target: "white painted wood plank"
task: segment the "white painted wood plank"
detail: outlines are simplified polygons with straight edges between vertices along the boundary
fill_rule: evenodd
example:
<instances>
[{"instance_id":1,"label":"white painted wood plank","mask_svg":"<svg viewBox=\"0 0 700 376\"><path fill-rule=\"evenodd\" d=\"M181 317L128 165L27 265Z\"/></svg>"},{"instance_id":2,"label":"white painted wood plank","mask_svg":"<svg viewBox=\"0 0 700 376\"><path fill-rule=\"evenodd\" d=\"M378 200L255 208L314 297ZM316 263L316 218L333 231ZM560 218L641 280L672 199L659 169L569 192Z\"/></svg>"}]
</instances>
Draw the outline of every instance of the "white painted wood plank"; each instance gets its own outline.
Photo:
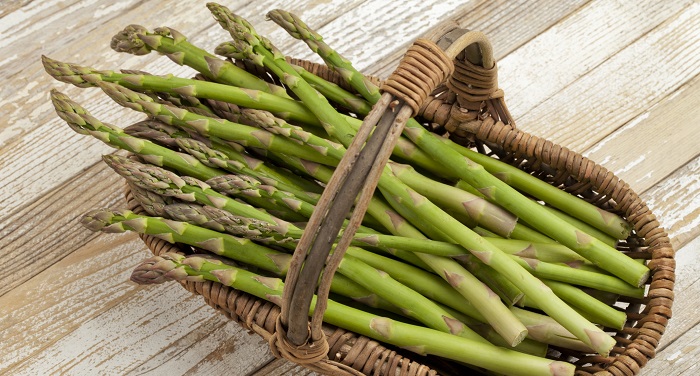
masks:
<instances>
[{"instance_id":1,"label":"white painted wood plank","mask_svg":"<svg viewBox=\"0 0 700 376\"><path fill-rule=\"evenodd\" d=\"M0 276L0 296L30 279L86 243L96 235L84 229L79 223L79 218L87 211L96 208L124 205L123 190L124 184L121 178L105 165L101 163L91 167L76 178L48 193L26 207L0 219L0 247L3 251L3 256L0 260L0 268L14 271Z\"/></svg>"},{"instance_id":2,"label":"white painted wood plank","mask_svg":"<svg viewBox=\"0 0 700 376\"><path fill-rule=\"evenodd\" d=\"M677 249L696 237L700 234L700 156L664 179L654 187L640 195L658 219L661 224L667 231L671 237L673 246Z\"/></svg>"},{"instance_id":3,"label":"white painted wood plank","mask_svg":"<svg viewBox=\"0 0 700 376\"><path fill-rule=\"evenodd\" d=\"M665 22L613 56L595 69L525 114L518 117L518 125L532 134L545 136L552 141L577 150L584 150L593 145L610 133L671 93L700 72L700 21L700 3L695 2L676 16ZM502 86L508 91L505 81Z\"/></svg>"},{"instance_id":4,"label":"white painted wood plank","mask_svg":"<svg viewBox=\"0 0 700 376\"><path fill-rule=\"evenodd\" d=\"M271 358L265 342L249 335L237 325L204 304L202 299L193 295L177 284L172 283L156 286L140 287L128 281L132 268L148 255L144 244L134 235L105 235L57 263L38 277L0 298L0 332L3 339L0 354L0 372L21 375L65 374L78 375L145 373L151 371L171 375L183 374L198 367L227 370L232 374L244 374L258 368Z\"/></svg>"},{"instance_id":5,"label":"white painted wood plank","mask_svg":"<svg viewBox=\"0 0 700 376\"><path fill-rule=\"evenodd\" d=\"M569 17L536 37L499 62L499 80L506 93L506 99L510 110L516 120L584 75L597 67L619 51L650 31L692 2L691 0L664 3L652 0L637 1L633 2L621 0L591 2L580 8ZM529 127L529 121L520 126ZM578 94L596 95L583 92ZM575 103L570 105L576 107Z\"/></svg>"},{"instance_id":6,"label":"white painted wood plank","mask_svg":"<svg viewBox=\"0 0 700 376\"><path fill-rule=\"evenodd\" d=\"M688 161L700 154L696 122L700 115L700 107L698 103L700 96L700 75L695 77L672 94L639 115L588 150L583 155L603 165L629 184L636 191L640 192L649 188L656 182L672 173L682 161Z\"/></svg>"},{"instance_id":7,"label":"white painted wood plank","mask_svg":"<svg viewBox=\"0 0 700 376\"><path fill-rule=\"evenodd\" d=\"M450 17L459 27L483 32L489 39L493 47L495 56L498 61L518 47L530 40L585 4L587 0L573 1L559 1L553 0L530 2L500 0L496 1L483 1L477 5L457 9L455 14ZM402 45L384 59L367 68L364 72L384 78L388 77L398 65L399 61L412 41L409 41L406 45Z\"/></svg>"}]
</instances>

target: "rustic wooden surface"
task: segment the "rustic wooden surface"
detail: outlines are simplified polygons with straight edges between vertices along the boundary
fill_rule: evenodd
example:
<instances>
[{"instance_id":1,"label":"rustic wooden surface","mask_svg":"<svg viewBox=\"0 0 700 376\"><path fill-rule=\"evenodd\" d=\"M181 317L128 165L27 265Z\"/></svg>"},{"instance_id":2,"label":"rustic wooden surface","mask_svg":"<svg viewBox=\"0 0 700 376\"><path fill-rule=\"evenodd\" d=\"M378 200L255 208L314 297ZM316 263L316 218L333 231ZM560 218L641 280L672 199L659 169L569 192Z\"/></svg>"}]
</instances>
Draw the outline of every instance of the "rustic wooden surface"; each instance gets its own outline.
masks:
<instances>
[{"instance_id":1,"label":"rustic wooden surface","mask_svg":"<svg viewBox=\"0 0 700 376\"><path fill-rule=\"evenodd\" d=\"M170 1L0 1L0 75L5 80L0 89L0 212L0 302L0 374L23 375L71 374L75 375L168 374L288 375L307 374L298 367L272 358L263 341L241 330L175 284L143 288L127 282L131 268L149 253L135 235L96 235L82 228L75 220L90 208L118 205L121 200L121 181L98 160L100 155L112 151L100 142L74 133L54 115L47 92L57 87L88 107L96 117L124 126L140 117L113 104L96 90L82 90L50 80L39 63L40 54L105 69L135 68L157 73L188 74L192 72L154 54L138 57L115 53L109 47L110 36L131 22L152 28L168 24L208 50L226 38L200 2ZM700 5L697 1L555 0L519 1L458 0L374 1L229 1L224 4L245 17L289 55L316 60L303 46L263 19L266 11L280 7L299 14L366 73L388 76L410 41L451 18L462 26L486 32L493 43L499 63L500 84L519 127L579 151L610 168L643 196L672 237L679 261L674 316L653 361L643 369L642 375L692 375L700 373L697 360L700 355L700 146L698 122L700 110Z\"/></svg>"}]
</instances>

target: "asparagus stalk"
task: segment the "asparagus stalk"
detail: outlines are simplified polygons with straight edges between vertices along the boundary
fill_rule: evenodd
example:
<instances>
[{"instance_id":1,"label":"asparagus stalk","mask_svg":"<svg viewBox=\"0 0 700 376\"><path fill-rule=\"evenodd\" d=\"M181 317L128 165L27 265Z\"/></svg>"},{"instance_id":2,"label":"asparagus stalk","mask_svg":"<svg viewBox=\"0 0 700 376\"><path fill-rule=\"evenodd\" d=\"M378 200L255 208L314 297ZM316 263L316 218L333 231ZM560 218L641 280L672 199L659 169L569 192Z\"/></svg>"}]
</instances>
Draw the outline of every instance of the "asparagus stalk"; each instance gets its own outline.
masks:
<instances>
[{"instance_id":1,"label":"asparagus stalk","mask_svg":"<svg viewBox=\"0 0 700 376\"><path fill-rule=\"evenodd\" d=\"M441 139L442 143L455 151L481 165L489 172L509 185L551 205L572 216L583 221L617 239L626 239L630 234L631 226L622 218L615 214L601 209L583 200L545 182L515 167L471 150L446 139Z\"/></svg>"},{"instance_id":2,"label":"asparagus stalk","mask_svg":"<svg viewBox=\"0 0 700 376\"><path fill-rule=\"evenodd\" d=\"M286 170L275 167L246 153L241 145L214 137L206 138L193 131L180 128L155 120L146 120L132 125L123 129L126 133L139 138L147 139L171 149L182 149L199 160L204 164L214 168L219 168L233 172L241 172L245 174L254 176L267 184L284 186L287 190L294 191L296 195L313 201L319 196L318 192L322 189L319 185L297 176ZM295 186L301 189L294 190Z\"/></svg>"},{"instance_id":3,"label":"asparagus stalk","mask_svg":"<svg viewBox=\"0 0 700 376\"><path fill-rule=\"evenodd\" d=\"M230 196L245 197L260 197L268 199L298 214L303 218L309 218L314 209L313 205L305 201L299 199L294 195L288 192L280 190L272 186L263 184L252 177L244 175L221 175L205 182L216 191Z\"/></svg>"},{"instance_id":4,"label":"asparagus stalk","mask_svg":"<svg viewBox=\"0 0 700 376\"><path fill-rule=\"evenodd\" d=\"M339 304L329 299L323 320L328 323L386 343L398 346L420 354L431 354L467 363L497 372L515 375L573 375L575 368L571 363L554 361L525 354L426 328L423 328L377 316ZM164 257L148 259L137 271L133 279L141 283L156 283L169 279L183 279L192 277L215 281L280 305L284 284L280 279L263 277L238 268L200 258L168 254Z\"/></svg>"},{"instance_id":5,"label":"asparagus stalk","mask_svg":"<svg viewBox=\"0 0 700 376\"><path fill-rule=\"evenodd\" d=\"M213 136L229 141L233 141L247 147L269 150L275 152L282 152L321 163L333 163L315 150L310 149L279 136L260 129L222 119L215 119L193 113L179 108L158 103L146 95L138 93L117 84L99 81L98 86L116 102L122 106L154 116L166 123L193 130L206 137Z\"/></svg>"},{"instance_id":6,"label":"asparagus stalk","mask_svg":"<svg viewBox=\"0 0 700 376\"><path fill-rule=\"evenodd\" d=\"M188 131L184 129L169 125L155 119L148 119L129 125L122 130L131 136L151 141L157 144L176 151L179 147L176 140L180 138L194 139L201 142L210 142L208 139L192 131ZM239 148L243 148L240 145L236 144Z\"/></svg>"},{"instance_id":7,"label":"asparagus stalk","mask_svg":"<svg viewBox=\"0 0 700 376\"><path fill-rule=\"evenodd\" d=\"M198 71L208 79L230 85L267 92L281 97L290 98L284 88L269 83L227 61L221 59L191 44L183 34L178 31L168 27L157 28L152 32L140 25L129 25L113 37L111 41L111 48L118 52L124 52L136 55L145 55L155 50L166 56L179 65L187 65Z\"/></svg>"},{"instance_id":8,"label":"asparagus stalk","mask_svg":"<svg viewBox=\"0 0 700 376\"><path fill-rule=\"evenodd\" d=\"M213 3L208 3L207 6L217 21L234 39L233 44L235 44L240 58L247 58L258 64L264 66L281 79L283 83L297 95L300 99L319 120L321 124L331 136L338 140L344 145L350 145L354 134L342 131L351 127L346 118L339 114L328 102L326 98L321 95L302 78L299 74L286 60L283 54L273 46L269 40L257 34L252 25L242 18L230 12L226 7Z\"/></svg>"},{"instance_id":9,"label":"asparagus stalk","mask_svg":"<svg viewBox=\"0 0 700 376\"><path fill-rule=\"evenodd\" d=\"M200 204L213 206L230 212L239 215L273 223L277 223L278 219L253 207L231 199L213 190L205 183L191 177L181 177L169 171L156 166L139 163L117 155L105 155L102 160L129 182L138 187L154 192L163 196L173 197L188 202L199 202Z\"/></svg>"},{"instance_id":10,"label":"asparagus stalk","mask_svg":"<svg viewBox=\"0 0 700 376\"><path fill-rule=\"evenodd\" d=\"M155 236L171 243L181 243L196 246L222 256L251 265L256 266L280 276L285 275L291 261L291 255L279 252L257 244L247 239L238 238L211 230L186 223L155 217L137 215L127 210L93 210L84 215L81 222L85 227L93 231L99 231L111 233L118 233L129 231Z\"/></svg>"},{"instance_id":11,"label":"asparagus stalk","mask_svg":"<svg viewBox=\"0 0 700 376\"><path fill-rule=\"evenodd\" d=\"M444 332L486 343L489 343L464 324L456 319L449 313L427 298L397 281L385 272L371 267L347 253L338 266L338 272L346 276L391 303L400 308L402 313L406 316L417 320L431 328Z\"/></svg>"},{"instance_id":12,"label":"asparagus stalk","mask_svg":"<svg viewBox=\"0 0 700 376\"><path fill-rule=\"evenodd\" d=\"M274 223L268 222L233 214L224 210L209 206L205 206L189 203L173 203L163 206L164 216L175 220L189 223L198 226L244 238L268 245L275 245L294 250L297 239L289 237L289 233L298 234L301 230L284 221L278 221Z\"/></svg>"},{"instance_id":13,"label":"asparagus stalk","mask_svg":"<svg viewBox=\"0 0 700 376\"><path fill-rule=\"evenodd\" d=\"M474 331L488 341L497 346L504 347L510 347L503 339L490 325L482 323L475 319L445 305L437 304L460 321L467 324ZM546 343L538 342L529 338L527 338L511 349L540 357L546 357L548 346Z\"/></svg>"},{"instance_id":14,"label":"asparagus stalk","mask_svg":"<svg viewBox=\"0 0 700 376\"><path fill-rule=\"evenodd\" d=\"M289 192L295 196L309 203L314 203L318 201L320 195L312 191L310 192L301 188L295 183L298 179L285 179L289 174L279 172L275 169L265 165L263 162L252 157L240 156L247 161L247 164L234 160L228 159L227 155L207 146L206 144L196 140L183 138L177 140L177 145L189 153L194 156L204 164L208 164L241 175L253 177L257 180L269 186ZM249 168L251 164L255 168ZM304 182L311 184L308 180Z\"/></svg>"},{"instance_id":15,"label":"asparagus stalk","mask_svg":"<svg viewBox=\"0 0 700 376\"><path fill-rule=\"evenodd\" d=\"M627 319L626 314L598 300L579 289L566 283L543 279L543 282L553 290L556 294L576 308L580 310L593 322L618 330L622 330Z\"/></svg>"},{"instance_id":16,"label":"asparagus stalk","mask_svg":"<svg viewBox=\"0 0 700 376\"><path fill-rule=\"evenodd\" d=\"M617 243L617 239L594 227L561 211L547 205L542 205L553 214L584 232L600 240L613 248ZM462 180L461 180L456 183L456 187L481 197L487 199L483 194L473 187Z\"/></svg>"},{"instance_id":17,"label":"asparagus stalk","mask_svg":"<svg viewBox=\"0 0 700 376\"><path fill-rule=\"evenodd\" d=\"M517 218L510 213L477 196L448 185L430 179L415 171L411 166L397 163L391 161L388 165L393 173L404 183L458 218L466 218L466 224L472 227L478 225L491 231L503 237L508 238L513 230L517 225Z\"/></svg>"},{"instance_id":18,"label":"asparagus stalk","mask_svg":"<svg viewBox=\"0 0 700 376\"><path fill-rule=\"evenodd\" d=\"M133 90L172 93L216 100L236 104L243 107L267 110L282 118L319 126L320 124L313 114L299 102L290 99L279 97L263 91L243 88L212 82L168 76L158 76L138 74L126 74L105 70L99 70L74 64L60 62L42 55L42 62L47 73L56 79L80 87L95 87L100 82L112 82Z\"/></svg>"},{"instance_id":19,"label":"asparagus stalk","mask_svg":"<svg viewBox=\"0 0 700 376\"><path fill-rule=\"evenodd\" d=\"M539 278L568 283L592 288L603 291L610 292L626 296L641 298L644 296L644 288L633 287L616 277L591 271L573 268L567 266L554 264L532 259L522 257L512 256L513 259L526 269Z\"/></svg>"},{"instance_id":20,"label":"asparagus stalk","mask_svg":"<svg viewBox=\"0 0 700 376\"><path fill-rule=\"evenodd\" d=\"M277 9L272 11L268 12L267 17L274 22L283 28L293 37L301 40L307 44L311 50L318 54L325 62L327 66L336 71L364 98L371 102L370 98L379 98L381 94L378 87L370 80L361 74L357 74L357 72L348 60L344 58L323 41L323 37L310 28L300 19L296 16L288 12Z\"/></svg>"},{"instance_id":21,"label":"asparagus stalk","mask_svg":"<svg viewBox=\"0 0 700 376\"><path fill-rule=\"evenodd\" d=\"M360 115L365 115L370 112L371 106L365 101L342 88L336 84L327 81L317 76L301 67L296 65L291 65L305 81L306 81L315 89L331 101L350 111ZM219 55L235 59L239 59L241 56L238 45L234 42L229 41L220 44L215 48L215 53Z\"/></svg>"},{"instance_id":22,"label":"asparagus stalk","mask_svg":"<svg viewBox=\"0 0 700 376\"><path fill-rule=\"evenodd\" d=\"M57 114L75 131L81 134L90 135L111 146L138 154L145 160L154 165L172 168L184 174L200 178L207 179L222 174L222 171L208 167L186 154L176 152L151 142L128 135L122 129L112 125L103 123L96 119L85 109L60 92L51 90L51 99Z\"/></svg>"}]
</instances>

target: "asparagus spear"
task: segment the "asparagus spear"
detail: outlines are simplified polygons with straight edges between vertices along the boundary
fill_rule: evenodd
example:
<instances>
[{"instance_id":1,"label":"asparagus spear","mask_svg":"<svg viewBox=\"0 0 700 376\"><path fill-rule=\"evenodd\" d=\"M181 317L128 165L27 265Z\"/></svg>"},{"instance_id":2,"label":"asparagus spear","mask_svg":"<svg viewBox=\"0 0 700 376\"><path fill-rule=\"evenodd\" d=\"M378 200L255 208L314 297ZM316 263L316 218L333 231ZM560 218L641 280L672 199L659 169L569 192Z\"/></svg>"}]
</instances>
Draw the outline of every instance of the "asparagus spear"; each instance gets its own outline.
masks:
<instances>
[{"instance_id":1,"label":"asparagus spear","mask_svg":"<svg viewBox=\"0 0 700 376\"><path fill-rule=\"evenodd\" d=\"M361 74L357 74L357 72L348 60L344 58L323 41L323 37L310 28L300 19L291 13L277 9L272 11L268 12L267 17L274 22L286 30L292 37L302 40L308 45L310 49L316 53L325 61L327 66L336 71L364 98L371 102L370 98L377 98L381 95L377 86L370 80Z\"/></svg>"},{"instance_id":2,"label":"asparagus spear","mask_svg":"<svg viewBox=\"0 0 700 376\"><path fill-rule=\"evenodd\" d=\"M229 85L272 93L278 96L289 98L284 88L266 82L254 75L191 44L183 34L178 31L168 27L157 28L152 32L140 25L129 25L113 37L111 41L111 48L118 52L124 52L136 55L145 55L155 50L171 59L175 63L192 67L209 79Z\"/></svg>"},{"instance_id":3,"label":"asparagus spear","mask_svg":"<svg viewBox=\"0 0 700 376\"><path fill-rule=\"evenodd\" d=\"M135 137L147 139L171 149L182 149L199 160L204 164L214 168L219 168L234 172L240 172L254 176L267 184L273 185L280 184L289 190L294 191L297 196L312 200L319 196L318 192L322 189L319 185L302 178L284 169L276 168L261 160L246 153L241 145L214 137L206 138L193 131L180 128L155 120L147 120L125 127L123 131ZM294 190L293 187L299 187L299 190Z\"/></svg>"},{"instance_id":4,"label":"asparagus spear","mask_svg":"<svg viewBox=\"0 0 700 376\"><path fill-rule=\"evenodd\" d=\"M598 323L617 330L622 330L627 319L625 312L619 311L587 294L581 290L568 284L550 280L543 279L543 282L549 286L557 295L580 310L593 322Z\"/></svg>"},{"instance_id":5,"label":"asparagus spear","mask_svg":"<svg viewBox=\"0 0 700 376\"><path fill-rule=\"evenodd\" d=\"M547 205L542 205L553 214L584 232L600 240L611 247L615 247L617 243L617 239L594 227L561 211ZM486 197L473 187L461 180L454 185L456 187L486 199Z\"/></svg>"},{"instance_id":6,"label":"asparagus spear","mask_svg":"<svg viewBox=\"0 0 700 376\"><path fill-rule=\"evenodd\" d=\"M266 67L282 80L288 88L292 90L319 120L321 124L331 136L338 140L344 145L350 145L353 134L341 131L351 127L345 118L334 110L325 97L322 96L305 81L299 74L286 60L283 54L273 46L269 40L257 34L252 25L242 18L230 12L226 7L213 3L208 3L207 6L219 24L233 37L241 58L246 58ZM317 107L311 106L312 102Z\"/></svg>"},{"instance_id":7,"label":"asparagus spear","mask_svg":"<svg viewBox=\"0 0 700 376\"><path fill-rule=\"evenodd\" d=\"M197 113L201 115L213 117L218 117L210 108L196 97L188 95L182 93L152 92L159 100L169 103L177 107L185 108L189 111ZM124 74L143 75L151 75L150 73L138 70L127 70L121 69L120 72ZM204 79L203 75L199 74L194 79Z\"/></svg>"},{"instance_id":8,"label":"asparagus spear","mask_svg":"<svg viewBox=\"0 0 700 376\"><path fill-rule=\"evenodd\" d=\"M180 243L192 245L231 259L253 265L281 276L286 274L291 260L291 255L270 249L256 244L248 239L238 238L211 230L186 223L155 217L137 215L128 210L93 210L84 215L81 222L85 227L93 231L101 231L111 233L119 233L127 231L133 231L158 237L171 243Z\"/></svg>"},{"instance_id":9,"label":"asparagus spear","mask_svg":"<svg viewBox=\"0 0 700 376\"><path fill-rule=\"evenodd\" d=\"M411 166L397 163L391 161L388 165L392 172L404 183L440 206L458 218L466 218L466 224L472 227L478 225L506 238L510 237L512 231L518 225L517 220L512 214L477 196L442 183L430 179L415 171Z\"/></svg>"},{"instance_id":10,"label":"asparagus spear","mask_svg":"<svg viewBox=\"0 0 700 376\"><path fill-rule=\"evenodd\" d=\"M207 179L222 174L222 171L205 166L195 159L188 155L176 152L153 143L149 141L140 139L127 134L121 129L115 126L103 123L94 117L85 109L60 92L51 90L51 99L57 113L72 129L78 133L92 136L113 147L130 151L139 155L148 162L158 166L172 168L182 173L199 178Z\"/></svg>"},{"instance_id":11,"label":"asparagus spear","mask_svg":"<svg viewBox=\"0 0 700 376\"><path fill-rule=\"evenodd\" d=\"M300 103L290 99L279 97L263 91L243 88L217 83L171 76L158 76L138 74L126 74L105 70L99 70L74 64L60 62L42 55L42 62L47 73L56 79L80 87L95 87L100 82L113 82L134 90L171 93L223 101L249 108L257 108L266 110L286 119L310 124L321 125L312 113Z\"/></svg>"},{"instance_id":12,"label":"asparagus spear","mask_svg":"<svg viewBox=\"0 0 700 376\"><path fill-rule=\"evenodd\" d=\"M324 315L324 321L357 333L422 354L431 354L467 363L497 372L515 375L573 375L575 368L572 364L537 357L429 329L423 328L376 316L330 301ZM134 277L139 283L150 280L156 283L169 279L182 279L192 276L221 283L264 299L279 304L283 291L283 282L279 279L259 276L241 269L211 261L207 259L168 254L163 257L150 259L140 266Z\"/></svg>"},{"instance_id":13,"label":"asparagus spear","mask_svg":"<svg viewBox=\"0 0 700 376\"><path fill-rule=\"evenodd\" d=\"M588 287L603 291L615 293L626 296L641 298L644 296L644 288L635 287L628 284L616 277L604 274L541 261L522 257L512 256L513 259L534 275L542 279L546 279Z\"/></svg>"},{"instance_id":14,"label":"asparagus spear","mask_svg":"<svg viewBox=\"0 0 700 376\"><path fill-rule=\"evenodd\" d=\"M360 115L365 115L370 112L371 106L365 101L342 88L336 84L329 82L297 65L291 65L307 83L308 82L313 88L317 90L325 97L331 101L350 111ZM239 50L240 44L230 41L219 44L216 48L215 53L219 55L235 59L240 59L243 53Z\"/></svg>"},{"instance_id":15,"label":"asparagus spear","mask_svg":"<svg viewBox=\"0 0 700 376\"><path fill-rule=\"evenodd\" d=\"M176 198L185 201L192 202L196 201L204 205L208 205L220 208L235 214L273 223L277 223L278 219L253 207L231 199L213 190L205 183L191 177L181 177L174 173L156 166L139 163L117 155L105 155L102 160L129 182L139 187L162 195Z\"/></svg>"},{"instance_id":16,"label":"asparagus spear","mask_svg":"<svg viewBox=\"0 0 700 376\"><path fill-rule=\"evenodd\" d=\"M99 81L98 86L115 101L122 106L154 116L165 123L175 125L193 130L206 137L211 136L239 143L246 147L258 148L278 152L282 152L321 163L333 163L317 152L263 130L222 119L216 119L203 116L175 107L157 103L151 98L146 95L138 93L117 84Z\"/></svg>"},{"instance_id":17,"label":"asparagus spear","mask_svg":"<svg viewBox=\"0 0 700 376\"><path fill-rule=\"evenodd\" d=\"M158 194L129 183L130 189L134 197L149 215L163 217L166 215L167 206L175 204L175 200L171 197L158 195Z\"/></svg>"}]
</instances>

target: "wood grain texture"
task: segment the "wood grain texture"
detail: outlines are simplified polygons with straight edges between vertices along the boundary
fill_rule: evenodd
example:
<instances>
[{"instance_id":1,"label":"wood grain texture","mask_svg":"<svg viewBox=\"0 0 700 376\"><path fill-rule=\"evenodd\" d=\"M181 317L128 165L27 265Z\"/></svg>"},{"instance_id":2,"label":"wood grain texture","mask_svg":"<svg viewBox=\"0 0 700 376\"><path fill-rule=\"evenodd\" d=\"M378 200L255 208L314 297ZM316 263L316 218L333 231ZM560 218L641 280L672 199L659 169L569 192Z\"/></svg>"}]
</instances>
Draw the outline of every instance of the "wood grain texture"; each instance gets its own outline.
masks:
<instances>
[{"instance_id":1,"label":"wood grain texture","mask_svg":"<svg viewBox=\"0 0 700 376\"><path fill-rule=\"evenodd\" d=\"M697 102L700 97L700 75L696 75L694 78L630 121L584 153L585 156L605 166L640 192L648 189L662 177L666 177L678 168L679 163L688 161L700 154L700 145L696 127L690 126L700 118L700 107ZM639 145L650 145L646 148L639 148Z\"/></svg>"},{"instance_id":2,"label":"wood grain texture","mask_svg":"<svg viewBox=\"0 0 700 376\"><path fill-rule=\"evenodd\" d=\"M664 228L669 232L673 246L678 249L700 235L700 156L696 158L679 169L652 188L642 194L642 198L657 217Z\"/></svg>"},{"instance_id":3,"label":"wood grain texture","mask_svg":"<svg viewBox=\"0 0 700 376\"><path fill-rule=\"evenodd\" d=\"M497 1L483 1L476 5L467 7L461 7L450 17L450 21L454 21L459 27L474 30L479 30L486 34L493 46L495 56L498 60L507 55L516 48L530 40L582 6L587 1L545 1L529 2L501 0ZM389 76L398 65L399 61L409 45L401 45L381 60L366 69L366 73L385 78Z\"/></svg>"},{"instance_id":4,"label":"wood grain texture","mask_svg":"<svg viewBox=\"0 0 700 376\"><path fill-rule=\"evenodd\" d=\"M585 150L674 91L700 72L700 46L697 42L700 37L700 3L694 2L608 59L594 70L566 86L560 91L524 114L515 113L517 123L535 134L546 134L551 141L562 144L576 150ZM531 91L539 90L536 85Z\"/></svg>"},{"instance_id":5,"label":"wood grain texture","mask_svg":"<svg viewBox=\"0 0 700 376\"><path fill-rule=\"evenodd\" d=\"M649 32L688 5L692 1L677 1L666 3L649 0L636 2L603 0L589 2L568 17L542 33L516 51L499 61L499 79L506 91L509 109L516 118L516 122L523 116L521 125L529 128L533 118L525 115L546 100L554 101L564 94L560 92L592 70L599 71L599 66L635 41ZM605 100L609 89L595 92L577 91L576 96L590 95L592 100ZM569 113L576 113L582 110L580 100L568 104ZM553 114L558 109L548 104L544 109L551 110ZM624 86L620 84L617 90L629 90L632 86ZM567 126L551 121L551 125L561 127Z\"/></svg>"},{"instance_id":6,"label":"wood grain texture","mask_svg":"<svg viewBox=\"0 0 700 376\"><path fill-rule=\"evenodd\" d=\"M75 221L85 210L121 203L120 179L99 161L99 155L113 150L93 139L75 134L54 115L46 92L55 86L86 106L98 118L124 126L142 117L115 105L97 90L80 90L51 80L38 62L41 54L102 69L137 68L160 74L190 75L192 71L155 54L137 57L113 52L108 45L111 36L130 22L153 28L166 24L184 33L191 41L208 49L229 38L213 21L203 3L168 1L157 2L16 1L0 3L0 47L7 52L0 60L0 74L11 84L0 87L0 226L0 267L11 272L0 277L0 374L35 374L302 375L313 374L285 361L272 359L266 344L217 313L176 284L144 288L126 282L131 269L149 253L134 235L93 235ZM698 338L698 264L700 225L700 149L696 141L700 66L700 2L683 0L674 2L574 1L405 1L225 1L289 55L318 61L301 42L293 40L271 22L264 21L265 11L280 7L298 14L365 72L385 76L392 71L409 42L452 17L460 26L486 31L495 46L501 72L500 83L521 129L580 150L617 173L642 195L669 233L678 252L678 275L674 316L656 360L649 363L642 374L692 374Z\"/></svg>"},{"instance_id":7,"label":"wood grain texture","mask_svg":"<svg viewBox=\"0 0 700 376\"><path fill-rule=\"evenodd\" d=\"M175 283L144 287L138 286L128 281L132 268L150 254L136 235L117 234L101 236L83 246L30 281L0 298L0 330L3 340L3 350L0 354L0 372L17 375L80 374L140 374L160 370L177 370L214 369L216 374L223 374L226 369L232 374L244 374L257 368L269 360L267 344L259 338L248 335L236 324L213 312L200 298L193 295Z\"/></svg>"},{"instance_id":8,"label":"wood grain texture","mask_svg":"<svg viewBox=\"0 0 700 376\"><path fill-rule=\"evenodd\" d=\"M79 217L92 208L113 207L123 203L123 184L121 178L105 165L101 163L92 166L82 174L42 196L22 209L4 217L2 221L3 226L0 230L0 249L4 249L4 256L0 262L1 267L12 268L14 272L0 276L0 296L30 279L86 243L97 235L83 228L79 223Z\"/></svg>"}]
</instances>

